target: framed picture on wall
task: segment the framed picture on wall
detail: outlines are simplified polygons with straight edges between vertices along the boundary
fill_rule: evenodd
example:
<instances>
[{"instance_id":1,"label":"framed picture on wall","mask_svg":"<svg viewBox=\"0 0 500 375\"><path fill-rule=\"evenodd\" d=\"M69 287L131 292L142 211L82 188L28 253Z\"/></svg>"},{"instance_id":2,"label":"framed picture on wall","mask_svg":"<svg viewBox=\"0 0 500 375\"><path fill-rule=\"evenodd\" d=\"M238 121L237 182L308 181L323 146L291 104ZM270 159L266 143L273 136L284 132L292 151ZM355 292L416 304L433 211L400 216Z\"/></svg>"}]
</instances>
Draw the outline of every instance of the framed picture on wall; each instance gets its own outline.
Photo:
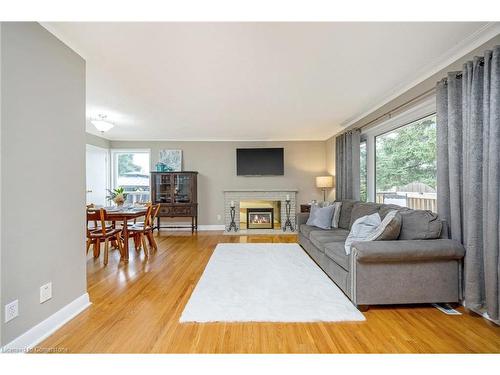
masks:
<instances>
[{"instance_id":1,"label":"framed picture on wall","mask_svg":"<svg viewBox=\"0 0 500 375\"><path fill-rule=\"evenodd\" d=\"M165 165L168 171L182 171L182 150L160 150L159 157L159 162Z\"/></svg>"}]
</instances>

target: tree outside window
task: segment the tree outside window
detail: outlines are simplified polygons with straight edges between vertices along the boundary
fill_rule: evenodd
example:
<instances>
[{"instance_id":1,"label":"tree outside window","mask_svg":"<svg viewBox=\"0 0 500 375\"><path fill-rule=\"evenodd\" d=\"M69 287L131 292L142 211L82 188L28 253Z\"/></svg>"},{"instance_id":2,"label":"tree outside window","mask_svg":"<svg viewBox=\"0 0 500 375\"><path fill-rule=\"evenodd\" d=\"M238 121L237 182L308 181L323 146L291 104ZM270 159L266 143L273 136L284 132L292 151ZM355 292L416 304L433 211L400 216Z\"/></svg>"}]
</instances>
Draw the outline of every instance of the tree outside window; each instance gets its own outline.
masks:
<instances>
[{"instance_id":1,"label":"tree outside window","mask_svg":"<svg viewBox=\"0 0 500 375\"><path fill-rule=\"evenodd\" d=\"M376 137L376 183L377 203L393 203L412 208L436 210L436 116L432 115L392 131Z\"/></svg>"},{"instance_id":2,"label":"tree outside window","mask_svg":"<svg viewBox=\"0 0 500 375\"><path fill-rule=\"evenodd\" d=\"M366 141L362 141L360 144L360 201L365 202L367 201L367 154Z\"/></svg>"}]
</instances>

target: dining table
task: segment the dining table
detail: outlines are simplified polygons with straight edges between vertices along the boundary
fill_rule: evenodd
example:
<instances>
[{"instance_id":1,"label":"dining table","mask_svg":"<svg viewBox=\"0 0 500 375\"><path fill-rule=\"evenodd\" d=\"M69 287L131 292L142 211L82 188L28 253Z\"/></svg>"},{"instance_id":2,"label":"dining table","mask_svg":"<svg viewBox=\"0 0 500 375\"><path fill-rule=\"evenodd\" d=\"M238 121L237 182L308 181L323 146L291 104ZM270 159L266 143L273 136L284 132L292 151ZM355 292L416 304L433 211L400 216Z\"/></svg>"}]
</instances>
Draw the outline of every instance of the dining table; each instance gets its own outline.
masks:
<instances>
[{"instance_id":1,"label":"dining table","mask_svg":"<svg viewBox=\"0 0 500 375\"><path fill-rule=\"evenodd\" d=\"M106 211L106 220L117 223L121 222L123 227L122 230L122 235L124 240L123 253L120 258L125 262L128 262L129 258L129 238L128 221L136 219L141 217L145 215L147 208L140 206L131 206L129 207L103 207ZM99 207L95 207L94 210L99 210Z\"/></svg>"}]
</instances>

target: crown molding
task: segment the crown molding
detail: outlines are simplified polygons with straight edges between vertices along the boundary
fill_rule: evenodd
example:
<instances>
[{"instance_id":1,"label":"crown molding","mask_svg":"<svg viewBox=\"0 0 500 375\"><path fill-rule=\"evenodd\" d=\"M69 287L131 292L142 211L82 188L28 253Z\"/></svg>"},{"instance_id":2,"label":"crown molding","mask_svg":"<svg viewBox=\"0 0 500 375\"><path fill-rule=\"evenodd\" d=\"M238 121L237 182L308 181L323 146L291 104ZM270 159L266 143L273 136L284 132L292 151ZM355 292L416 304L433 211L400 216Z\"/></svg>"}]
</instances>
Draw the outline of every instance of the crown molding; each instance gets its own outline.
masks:
<instances>
[{"instance_id":1,"label":"crown molding","mask_svg":"<svg viewBox=\"0 0 500 375\"><path fill-rule=\"evenodd\" d=\"M500 22L488 22L488 23L447 51L432 62L428 64L417 72L412 78L392 89L383 95L384 99L371 105L369 109L354 116L340 124L341 128L344 129L356 123L386 104L393 100L440 71L488 41L500 34Z\"/></svg>"}]
</instances>

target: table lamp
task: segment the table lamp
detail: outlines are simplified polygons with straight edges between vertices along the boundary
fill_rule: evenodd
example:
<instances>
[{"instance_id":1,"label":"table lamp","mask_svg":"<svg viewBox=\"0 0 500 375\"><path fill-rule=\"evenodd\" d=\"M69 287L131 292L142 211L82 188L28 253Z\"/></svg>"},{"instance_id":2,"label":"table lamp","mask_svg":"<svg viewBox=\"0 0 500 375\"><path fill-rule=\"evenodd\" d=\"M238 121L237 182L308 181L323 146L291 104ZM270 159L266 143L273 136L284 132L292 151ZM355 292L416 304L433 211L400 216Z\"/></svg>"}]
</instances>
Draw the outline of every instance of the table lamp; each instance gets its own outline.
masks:
<instances>
[{"instance_id":1,"label":"table lamp","mask_svg":"<svg viewBox=\"0 0 500 375\"><path fill-rule=\"evenodd\" d=\"M333 176L329 175L327 176L320 176L316 177L316 187L322 189L323 191L323 201L326 201L326 192L327 188L332 188L333 186Z\"/></svg>"}]
</instances>

